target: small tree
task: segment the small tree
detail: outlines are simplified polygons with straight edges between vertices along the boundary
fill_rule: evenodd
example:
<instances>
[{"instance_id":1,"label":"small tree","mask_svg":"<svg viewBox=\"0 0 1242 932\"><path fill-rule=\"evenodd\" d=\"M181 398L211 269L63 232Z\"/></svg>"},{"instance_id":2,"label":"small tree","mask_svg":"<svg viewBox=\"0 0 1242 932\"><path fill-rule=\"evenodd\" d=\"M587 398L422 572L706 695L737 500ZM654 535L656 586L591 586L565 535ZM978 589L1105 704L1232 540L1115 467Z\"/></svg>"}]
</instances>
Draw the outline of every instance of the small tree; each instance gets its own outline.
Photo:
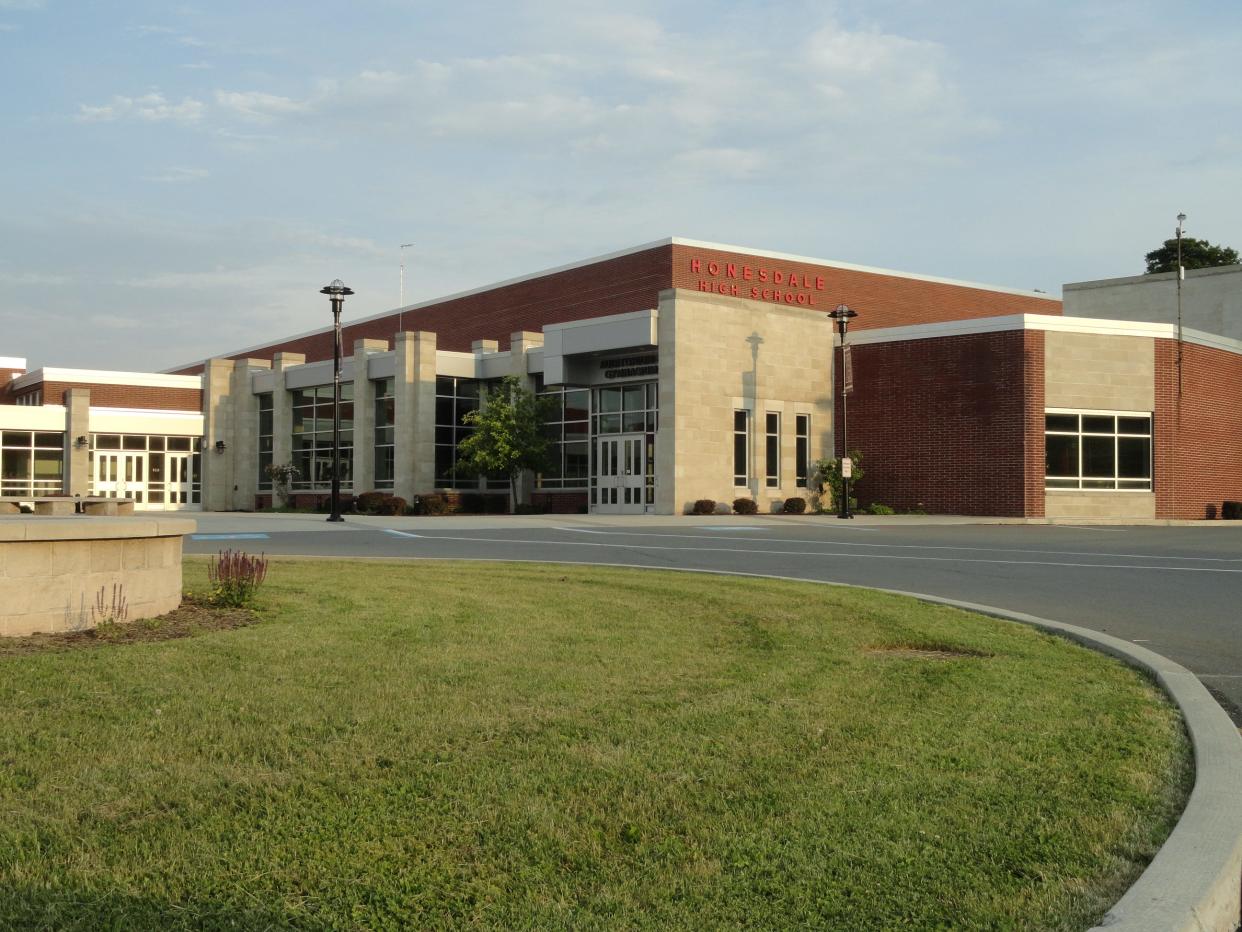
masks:
<instances>
[{"instance_id":1,"label":"small tree","mask_svg":"<svg viewBox=\"0 0 1242 932\"><path fill-rule=\"evenodd\" d=\"M1183 237L1181 242L1182 264L1185 269L1194 269L1239 264L1239 255L1237 250L1224 246L1211 244L1205 240ZM1146 254L1146 274L1155 274L1165 272L1176 272L1178 248L1176 238L1166 240L1160 248Z\"/></svg>"},{"instance_id":2,"label":"small tree","mask_svg":"<svg viewBox=\"0 0 1242 932\"><path fill-rule=\"evenodd\" d=\"M288 507L292 482L299 478L301 474L299 468L291 463L285 464L270 464L266 466L265 473L272 481L274 490L280 501L282 507Z\"/></svg>"},{"instance_id":3,"label":"small tree","mask_svg":"<svg viewBox=\"0 0 1242 932\"><path fill-rule=\"evenodd\" d=\"M819 510L824 511L822 497L825 491L830 492L832 507L839 507L843 490L843 481L840 462L838 458L822 458L814 462L812 469L812 480L814 481L816 494L819 499L818 506ZM852 475L850 480L852 489L864 477L864 471L861 466L863 457L859 450L849 452L852 463ZM856 499L851 497L850 510L856 509Z\"/></svg>"},{"instance_id":4,"label":"small tree","mask_svg":"<svg viewBox=\"0 0 1242 932\"><path fill-rule=\"evenodd\" d=\"M504 377L489 393L483 407L464 416L463 421L474 428L473 432L458 444L458 470L468 475L503 475L508 477L511 491L511 507L517 507L517 479L524 470L540 471L548 467L553 442L544 425L555 415L556 399L541 397L522 387L517 377Z\"/></svg>"}]
</instances>

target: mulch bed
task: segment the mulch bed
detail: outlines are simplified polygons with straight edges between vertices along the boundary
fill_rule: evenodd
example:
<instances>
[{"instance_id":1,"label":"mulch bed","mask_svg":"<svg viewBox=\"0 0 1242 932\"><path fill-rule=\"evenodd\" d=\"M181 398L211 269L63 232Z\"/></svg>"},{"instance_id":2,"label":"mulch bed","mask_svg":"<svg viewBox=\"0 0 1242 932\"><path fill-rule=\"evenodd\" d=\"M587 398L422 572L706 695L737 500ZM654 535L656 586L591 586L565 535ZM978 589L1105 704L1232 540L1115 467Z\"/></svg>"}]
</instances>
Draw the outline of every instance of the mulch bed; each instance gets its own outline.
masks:
<instances>
[{"instance_id":1,"label":"mulch bed","mask_svg":"<svg viewBox=\"0 0 1242 932\"><path fill-rule=\"evenodd\" d=\"M217 606L193 597L184 597L180 607L162 616L78 631L36 634L22 637L0 638L0 656L31 653L49 650L87 649L122 644L168 640L193 636L205 632L245 627L258 623L259 617L250 609Z\"/></svg>"}]
</instances>

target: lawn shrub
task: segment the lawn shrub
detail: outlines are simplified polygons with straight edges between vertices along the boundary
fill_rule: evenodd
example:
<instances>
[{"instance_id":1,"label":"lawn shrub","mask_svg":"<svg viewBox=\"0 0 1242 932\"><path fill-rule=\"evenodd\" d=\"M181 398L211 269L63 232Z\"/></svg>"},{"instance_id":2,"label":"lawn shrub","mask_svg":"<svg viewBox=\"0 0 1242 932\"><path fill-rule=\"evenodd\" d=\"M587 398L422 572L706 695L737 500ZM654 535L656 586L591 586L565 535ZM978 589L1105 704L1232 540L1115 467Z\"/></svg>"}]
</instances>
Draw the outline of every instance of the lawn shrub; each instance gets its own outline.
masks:
<instances>
[{"instance_id":1,"label":"lawn shrub","mask_svg":"<svg viewBox=\"0 0 1242 932\"><path fill-rule=\"evenodd\" d=\"M782 509L783 513L796 514L802 514L806 512L807 507L807 503L805 499L797 496L787 498L784 502Z\"/></svg>"},{"instance_id":2,"label":"lawn shrub","mask_svg":"<svg viewBox=\"0 0 1242 932\"><path fill-rule=\"evenodd\" d=\"M448 501L443 495L436 493L430 493L416 497L413 507L414 514L435 516L447 514L451 509Z\"/></svg>"},{"instance_id":3,"label":"lawn shrub","mask_svg":"<svg viewBox=\"0 0 1242 932\"><path fill-rule=\"evenodd\" d=\"M346 512L354 511L356 506L356 499L352 494L342 493L340 496L340 508L343 513ZM330 494L318 499L315 503L315 511L326 513L332 511L332 500Z\"/></svg>"},{"instance_id":4,"label":"lawn shrub","mask_svg":"<svg viewBox=\"0 0 1242 932\"><path fill-rule=\"evenodd\" d=\"M758 508L757 504L754 500L747 498L738 498L733 501L732 506L733 512L740 515L752 515L757 514Z\"/></svg>"},{"instance_id":5,"label":"lawn shrub","mask_svg":"<svg viewBox=\"0 0 1242 932\"><path fill-rule=\"evenodd\" d=\"M220 606L239 607L249 604L258 588L266 578L268 562L264 555L254 556L241 551L223 550L209 561L208 576L211 586L210 601Z\"/></svg>"},{"instance_id":6,"label":"lawn shrub","mask_svg":"<svg viewBox=\"0 0 1242 932\"><path fill-rule=\"evenodd\" d=\"M384 516L401 516L406 514L408 507L408 503L404 498L393 495L386 495L379 504L378 513Z\"/></svg>"},{"instance_id":7,"label":"lawn shrub","mask_svg":"<svg viewBox=\"0 0 1242 932\"><path fill-rule=\"evenodd\" d=\"M893 515L897 512L892 507L879 503L872 503L868 508L869 513L873 515Z\"/></svg>"},{"instance_id":8,"label":"lawn shrub","mask_svg":"<svg viewBox=\"0 0 1242 932\"><path fill-rule=\"evenodd\" d=\"M717 503L713 500L709 499L699 499L694 502L691 513L697 515L706 515L715 513Z\"/></svg>"},{"instance_id":9,"label":"lawn shrub","mask_svg":"<svg viewBox=\"0 0 1242 932\"><path fill-rule=\"evenodd\" d=\"M355 500L355 506L358 512L371 515L380 513L384 500L392 497L389 493L378 491L368 491L357 496Z\"/></svg>"}]
</instances>

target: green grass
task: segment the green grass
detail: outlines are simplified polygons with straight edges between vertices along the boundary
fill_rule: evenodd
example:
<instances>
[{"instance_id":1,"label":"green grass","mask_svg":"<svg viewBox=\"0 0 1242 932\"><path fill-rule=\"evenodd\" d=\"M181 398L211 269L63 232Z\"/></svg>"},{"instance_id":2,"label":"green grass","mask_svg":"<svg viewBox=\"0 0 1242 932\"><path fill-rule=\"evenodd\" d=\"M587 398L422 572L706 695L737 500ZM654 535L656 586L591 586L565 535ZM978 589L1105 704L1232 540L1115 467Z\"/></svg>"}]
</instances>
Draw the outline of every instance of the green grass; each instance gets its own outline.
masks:
<instances>
[{"instance_id":1,"label":"green grass","mask_svg":"<svg viewBox=\"0 0 1242 932\"><path fill-rule=\"evenodd\" d=\"M88 929L721 928L929 929L1086 928L1118 897L1169 831L1186 793L1190 760L1178 717L1147 679L1101 656L1021 626L882 594L763 580L532 565L274 562L259 602L262 624L175 641L0 657L0 928ZM187 586L205 587L204 563L187 561ZM949 659L881 648L963 650Z\"/></svg>"}]
</instances>

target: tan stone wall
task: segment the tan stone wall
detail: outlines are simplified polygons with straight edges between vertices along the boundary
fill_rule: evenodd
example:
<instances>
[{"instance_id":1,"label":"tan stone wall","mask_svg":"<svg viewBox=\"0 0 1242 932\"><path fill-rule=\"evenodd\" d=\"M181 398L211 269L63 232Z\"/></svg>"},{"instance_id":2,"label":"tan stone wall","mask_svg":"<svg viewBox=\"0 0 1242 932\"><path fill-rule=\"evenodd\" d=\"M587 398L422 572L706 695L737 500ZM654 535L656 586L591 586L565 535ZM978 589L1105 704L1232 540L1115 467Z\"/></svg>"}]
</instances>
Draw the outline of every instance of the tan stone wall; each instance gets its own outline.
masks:
<instances>
[{"instance_id":1,"label":"tan stone wall","mask_svg":"<svg viewBox=\"0 0 1242 932\"><path fill-rule=\"evenodd\" d=\"M770 303L677 290L660 293L658 332L659 350L660 427L657 436L657 512L682 513L700 497L727 503L741 496L755 499L761 513L771 512L774 503L796 495L808 498L807 490L795 486L796 414L811 415L810 461L829 454L832 432L832 328L827 318L802 309L774 307ZM751 411L749 486L733 486L733 414L737 408ZM764 414L770 411L781 413L780 487L765 487Z\"/></svg>"},{"instance_id":2,"label":"tan stone wall","mask_svg":"<svg viewBox=\"0 0 1242 932\"><path fill-rule=\"evenodd\" d=\"M91 609L101 591L105 605L111 605L114 586L120 586L128 605L128 621L161 615L176 608L182 600L182 536L195 530L195 522L183 519L49 518L0 518L0 636L19 636L39 632L57 632L92 627L95 622Z\"/></svg>"},{"instance_id":3,"label":"tan stone wall","mask_svg":"<svg viewBox=\"0 0 1242 932\"><path fill-rule=\"evenodd\" d=\"M1137 491L1095 492L1072 490L1046 492L1045 498L1045 517L1052 519L1062 518L1077 519L1153 519L1155 515L1155 496L1153 492Z\"/></svg>"},{"instance_id":4,"label":"tan stone wall","mask_svg":"<svg viewBox=\"0 0 1242 932\"><path fill-rule=\"evenodd\" d=\"M1045 335L1045 406L1051 408L1154 411L1154 342L1151 338L1047 331Z\"/></svg>"}]
</instances>

